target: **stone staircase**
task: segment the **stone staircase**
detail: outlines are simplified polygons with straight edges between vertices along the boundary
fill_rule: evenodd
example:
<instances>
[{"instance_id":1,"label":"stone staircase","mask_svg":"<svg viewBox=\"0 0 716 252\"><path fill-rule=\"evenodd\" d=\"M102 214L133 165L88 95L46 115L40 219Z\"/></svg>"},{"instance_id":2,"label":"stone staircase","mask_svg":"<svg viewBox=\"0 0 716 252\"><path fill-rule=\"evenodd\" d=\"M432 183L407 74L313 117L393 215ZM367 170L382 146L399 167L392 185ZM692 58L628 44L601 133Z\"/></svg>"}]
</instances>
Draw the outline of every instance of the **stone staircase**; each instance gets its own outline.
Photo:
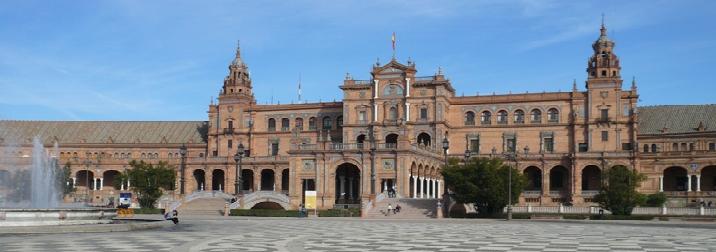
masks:
<instances>
[{"instance_id":1,"label":"stone staircase","mask_svg":"<svg viewBox=\"0 0 716 252\"><path fill-rule=\"evenodd\" d=\"M370 209L367 214L367 218L372 218L379 219L383 218L388 219L418 219L435 218L435 212L438 199L423 199L401 198L386 198L381 201L376 203L374 207ZM401 211L395 214L391 213L387 214L387 207L389 203L394 208L399 204L401 207Z\"/></svg>"},{"instance_id":2,"label":"stone staircase","mask_svg":"<svg viewBox=\"0 0 716 252\"><path fill-rule=\"evenodd\" d=\"M184 203L177 209L179 216L186 215L222 215L223 213L226 201L222 198L199 198L188 202Z\"/></svg>"}]
</instances>

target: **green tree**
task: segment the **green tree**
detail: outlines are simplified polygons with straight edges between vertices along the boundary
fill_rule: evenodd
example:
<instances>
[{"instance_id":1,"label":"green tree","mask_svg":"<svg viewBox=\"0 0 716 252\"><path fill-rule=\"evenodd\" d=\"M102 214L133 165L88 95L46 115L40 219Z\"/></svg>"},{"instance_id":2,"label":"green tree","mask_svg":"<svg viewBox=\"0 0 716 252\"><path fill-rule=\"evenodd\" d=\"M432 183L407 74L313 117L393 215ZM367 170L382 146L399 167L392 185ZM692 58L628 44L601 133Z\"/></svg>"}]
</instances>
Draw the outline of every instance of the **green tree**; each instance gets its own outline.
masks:
<instances>
[{"instance_id":1,"label":"green tree","mask_svg":"<svg viewBox=\"0 0 716 252\"><path fill-rule=\"evenodd\" d=\"M511 166L504 163L501 159L495 158L473 158L466 164L461 164L456 160L450 160L450 164L441 172L448 186L454 193L454 199L459 203L473 203L481 216L491 216L501 212L504 207L508 205L508 174L512 169L512 193L511 197L513 203L517 201L526 183L524 175Z\"/></svg>"},{"instance_id":2,"label":"green tree","mask_svg":"<svg viewBox=\"0 0 716 252\"><path fill-rule=\"evenodd\" d=\"M122 182L127 180L131 181L132 191L136 193L141 207L144 208L153 208L157 200L162 196L163 192L162 190L174 190L176 175L174 167L169 165L165 162L160 162L155 165L141 161L132 160L129 164L131 168L125 173L120 175L119 178ZM122 184L115 183L115 189Z\"/></svg>"},{"instance_id":3,"label":"green tree","mask_svg":"<svg viewBox=\"0 0 716 252\"><path fill-rule=\"evenodd\" d=\"M69 194L75 191L75 187L73 186L73 182L71 176L71 164L72 163L68 162L61 168L57 167L59 173L56 177L57 188L61 188L62 190L62 195L59 196L64 196ZM59 164L56 165L59 166Z\"/></svg>"},{"instance_id":4,"label":"green tree","mask_svg":"<svg viewBox=\"0 0 716 252\"><path fill-rule=\"evenodd\" d=\"M637 191L637 189L642 181L647 178L642 174L640 174L635 170L631 170L624 166L614 166L604 172L602 179L602 186L599 193L594 199L601 207L610 211L615 215L630 215L634 207L645 202L646 197Z\"/></svg>"}]
</instances>

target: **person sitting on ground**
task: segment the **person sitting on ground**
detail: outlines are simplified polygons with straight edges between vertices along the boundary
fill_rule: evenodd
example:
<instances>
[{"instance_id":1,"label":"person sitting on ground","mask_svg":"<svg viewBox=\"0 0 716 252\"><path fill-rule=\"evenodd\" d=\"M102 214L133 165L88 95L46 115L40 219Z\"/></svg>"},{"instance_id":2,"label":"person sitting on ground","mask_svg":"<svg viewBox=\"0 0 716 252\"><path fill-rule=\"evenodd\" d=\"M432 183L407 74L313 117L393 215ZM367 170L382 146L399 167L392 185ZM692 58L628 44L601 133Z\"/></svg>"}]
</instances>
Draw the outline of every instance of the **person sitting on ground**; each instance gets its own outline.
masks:
<instances>
[{"instance_id":1,"label":"person sitting on ground","mask_svg":"<svg viewBox=\"0 0 716 252\"><path fill-rule=\"evenodd\" d=\"M398 204L397 203L394 211L394 213L399 213L401 209L401 206Z\"/></svg>"}]
</instances>

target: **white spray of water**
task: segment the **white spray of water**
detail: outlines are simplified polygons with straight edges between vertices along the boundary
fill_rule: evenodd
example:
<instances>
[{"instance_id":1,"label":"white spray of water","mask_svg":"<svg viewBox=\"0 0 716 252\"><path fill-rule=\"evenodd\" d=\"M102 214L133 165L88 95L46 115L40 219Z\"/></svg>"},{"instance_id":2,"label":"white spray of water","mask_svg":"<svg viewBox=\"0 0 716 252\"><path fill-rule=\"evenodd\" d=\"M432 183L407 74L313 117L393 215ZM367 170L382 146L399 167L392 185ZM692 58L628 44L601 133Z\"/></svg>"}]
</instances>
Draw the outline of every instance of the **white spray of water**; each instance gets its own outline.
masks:
<instances>
[{"instance_id":1,"label":"white spray of water","mask_svg":"<svg viewBox=\"0 0 716 252\"><path fill-rule=\"evenodd\" d=\"M57 159L47 152L38 136L33 139L33 147L31 173L31 208L56 208L59 202L58 181L57 176L60 175L57 164ZM56 142L53 150L55 155L57 154L58 146Z\"/></svg>"}]
</instances>

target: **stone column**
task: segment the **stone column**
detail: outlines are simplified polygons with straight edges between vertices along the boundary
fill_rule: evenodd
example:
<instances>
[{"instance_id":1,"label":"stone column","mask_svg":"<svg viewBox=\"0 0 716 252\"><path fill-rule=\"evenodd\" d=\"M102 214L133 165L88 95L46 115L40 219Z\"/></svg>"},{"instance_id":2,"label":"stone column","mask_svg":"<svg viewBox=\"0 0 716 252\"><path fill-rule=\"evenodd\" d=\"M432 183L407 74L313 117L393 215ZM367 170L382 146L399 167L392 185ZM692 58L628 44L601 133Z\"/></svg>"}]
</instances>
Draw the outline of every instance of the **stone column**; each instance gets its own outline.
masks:
<instances>
[{"instance_id":1,"label":"stone column","mask_svg":"<svg viewBox=\"0 0 716 252\"><path fill-rule=\"evenodd\" d=\"M124 183L123 180L120 186L121 187L120 190L122 191L126 190L125 189Z\"/></svg>"},{"instance_id":2,"label":"stone column","mask_svg":"<svg viewBox=\"0 0 716 252\"><path fill-rule=\"evenodd\" d=\"M383 187L382 191L384 192L387 192L387 182L384 178L382 181L382 189Z\"/></svg>"},{"instance_id":3,"label":"stone column","mask_svg":"<svg viewBox=\"0 0 716 252\"><path fill-rule=\"evenodd\" d=\"M443 190L440 185L440 180L436 180L435 183L437 185L438 189L438 197L436 198L441 199L443 198L443 194L442 190Z\"/></svg>"},{"instance_id":4,"label":"stone column","mask_svg":"<svg viewBox=\"0 0 716 252\"><path fill-rule=\"evenodd\" d=\"M687 183L687 192L691 192L692 190L691 191L692 182L691 175L688 175L687 173L688 178Z\"/></svg>"},{"instance_id":5,"label":"stone column","mask_svg":"<svg viewBox=\"0 0 716 252\"><path fill-rule=\"evenodd\" d=\"M72 185L74 189L76 186L76 177L72 177Z\"/></svg>"},{"instance_id":6,"label":"stone column","mask_svg":"<svg viewBox=\"0 0 716 252\"><path fill-rule=\"evenodd\" d=\"M348 180L348 198L352 200L353 198L353 183L354 179L353 177L349 177Z\"/></svg>"},{"instance_id":7,"label":"stone column","mask_svg":"<svg viewBox=\"0 0 716 252\"><path fill-rule=\"evenodd\" d=\"M130 181L128 178L127 183L127 190L129 190L130 185Z\"/></svg>"},{"instance_id":8,"label":"stone column","mask_svg":"<svg viewBox=\"0 0 716 252\"><path fill-rule=\"evenodd\" d=\"M412 198L417 198L417 177L415 176L411 176L411 178L413 182L413 193Z\"/></svg>"},{"instance_id":9,"label":"stone column","mask_svg":"<svg viewBox=\"0 0 716 252\"><path fill-rule=\"evenodd\" d=\"M420 184L420 194L419 198L424 198L423 191L424 193L424 189L423 178L420 178L419 176L418 180Z\"/></svg>"},{"instance_id":10,"label":"stone column","mask_svg":"<svg viewBox=\"0 0 716 252\"><path fill-rule=\"evenodd\" d=\"M437 195L438 197L437 189L438 191L437 180L435 179L433 179L433 199L438 198Z\"/></svg>"},{"instance_id":11,"label":"stone column","mask_svg":"<svg viewBox=\"0 0 716 252\"><path fill-rule=\"evenodd\" d=\"M701 191L700 184L700 180L701 176L702 175L698 174L696 176L696 191L699 192Z\"/></svg>"},{"instance_id":12,"label":"stone column","mask_svg":"<svg viewBox=\"0 0 716 252\"><path fill-rule=\"evenodd\" d=\"M103 190L103 178L100 178L100 186L99 184L100 188L99 190Z\"/></svg>"},{"instance_id":13,"label":"stone column","mask_svg":"<svg viewBox=\"0 0 716 252\"><path fill-rule=\"evenodd\" d=\"M344 182L345 176L339 176L339 189L340 187L339 197L341 197L342 198L345 194L345 180Z\"/></svg>"},{"instance_id":14,"label":"stone column","mask_svg":"<svg viewBox=\"0 0 716 252\"><path fill-rule=\"evenodd\" d=\"M664 177L665 176L661 175L659 177L659 192L663 192L664 190Z\"/></svg>"},{"instance_id":15,"label":"stone column","mask_svg":"<svg viewBox=\"0 0 716 252\"><path fill-rule=\"evenodd\" d=\"M93 183L92 190L97 190L98 186L97 183L97 178L93 178Z\"/></svg>"}]
</instances>

